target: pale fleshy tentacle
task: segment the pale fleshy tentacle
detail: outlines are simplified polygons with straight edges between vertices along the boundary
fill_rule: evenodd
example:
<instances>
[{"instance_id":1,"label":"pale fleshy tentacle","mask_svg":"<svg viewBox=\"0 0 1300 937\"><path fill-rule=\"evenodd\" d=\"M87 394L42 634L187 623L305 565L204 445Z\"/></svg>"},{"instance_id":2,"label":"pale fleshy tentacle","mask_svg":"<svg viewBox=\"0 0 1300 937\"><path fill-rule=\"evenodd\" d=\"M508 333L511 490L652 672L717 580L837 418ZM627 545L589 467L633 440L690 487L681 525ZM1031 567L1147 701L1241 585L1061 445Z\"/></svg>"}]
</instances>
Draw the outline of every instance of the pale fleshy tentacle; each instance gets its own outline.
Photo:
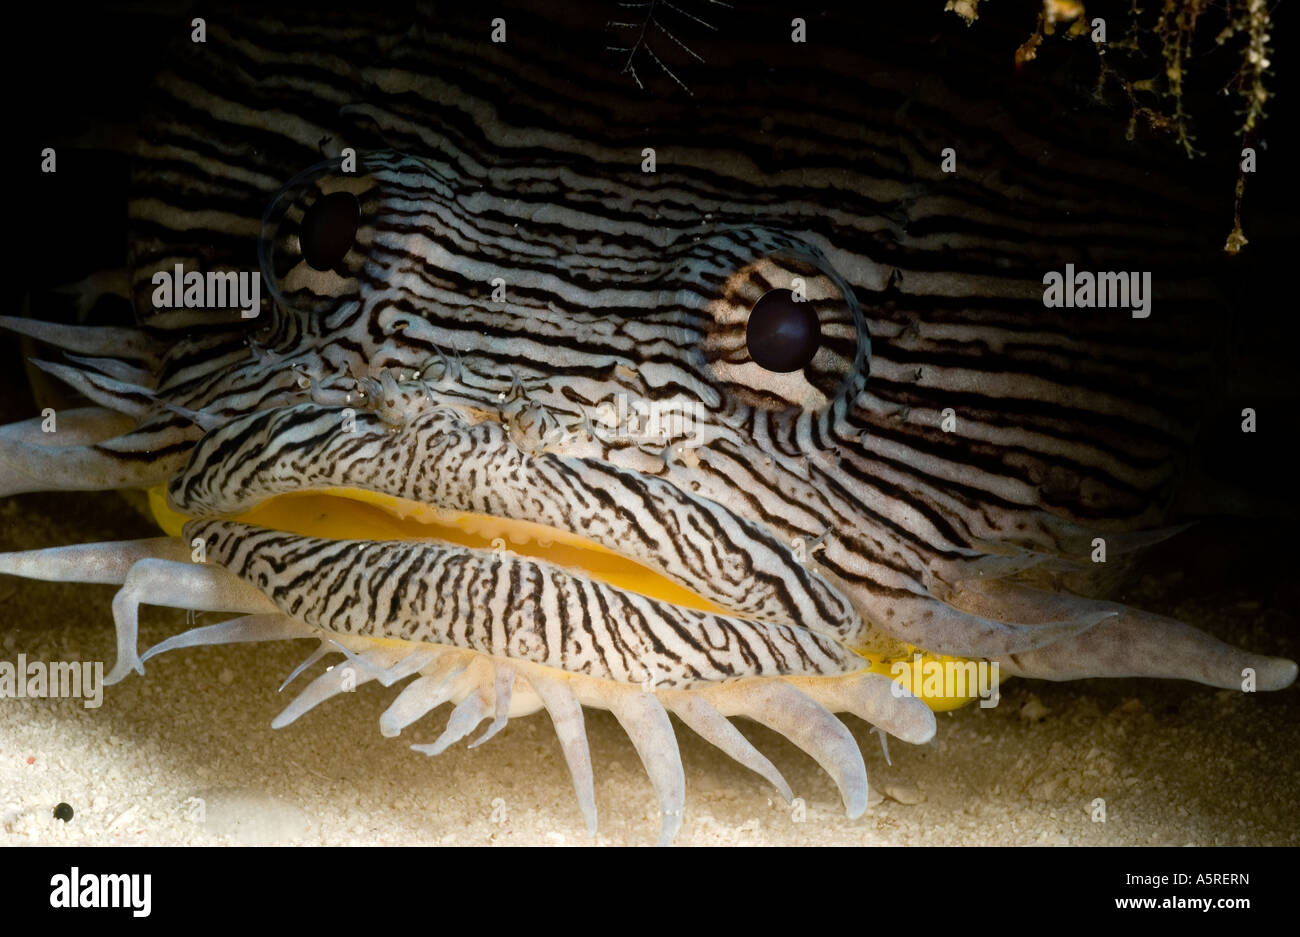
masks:
<instances>
[{"instance_id":1,"label":"pale fleshy tentacle","mask_svg":"<svg viewBox=\"0 0 1300 937\"><path fill-rule=\"evenodd\" d=\"M1016 624L1035 625L1041 622L1106 611L1117 613L1126 607L1121 604L1087 598L1066 593L1043 590L1011 582L987 581L972 581L959 584L949 596L949 601L972 614L997 617Z\"/></svg>"},{"instance_id":2,"label":"pale fleshy tentacle","mask_svg":"<svg viewBox=\"0 0 1300 937\"><path fill-rule=\"evenodd\" d=\"M515 668L498 663L495 668L494 681L495 704L493 720L482 735L468 745L472 749L484 744L504 728L508 721L513 695L513 690L516 674Z\"/></svg>"},{"instance_id":3,"label":"pale fleshy tentacle","mask_svg":"<svg viewBox=\"0 0 1300 937\"><path fill-rule=\"evenodd\" d=\"M164 605L187 609L257 614L261 613L278 614L279 610L261 591L220 567L161 559L144 559L132 565L113 601L113 613L117 634L118 658L115 667L105 678L105 684L116 684L133 670L143 675L143 665L137 653L138 611L140 604Z\"/></svg>"},{"instance_id":4,"label":"pale fleshy tentacle","mask_svg":"<svg viewBox=\"0 0 1300 937\"><path fill-rule=\"evenodd\" d=\"M974 658L997 657L1043 647L1084 633L1114 614L1114 610L1100 610L1075 617L1023 626L966 612L930 595L916 594L905 598L885 597L867 597L863 611L867 618L878 623L894 637L935 654Z\"/></svg>"},{"instance_id":5,"label":"pale fleshy tentacle","mask_svg":"<svg viewBox=\"0 0 1300 937\"><path fill-rule=\"evenodd\" d=\"M380 732L387 737L396 737L403 729L443 703L453 698L461 676L465 671L472 656L462 653L448 653L440 657L427 674L423 674L407 685L380 717Z\"/></svg>"},{"instance_id":6,"label":"pale fleshy tentacle","mask_svg":"<svg viewBox=\"0 0 1300 937\"><path fill-rule=\"evenodd\" d=\"M632 741L656 791L662 813L662 823L659 846L670 845L682 825L685 796L685 778L676 737L666 710L653 693L631 689L609 694L608 706Z\"/></svg>"},{"instance_id":7,"label":"pale fleshy tentacle","mask_svg":"<svg viewBox=\"0 0 1300 937\"><path fill-rule=\"evenodd\" d=\"M179 448L192 440L192 436L174 428L162 431L136 431L108 440L86 445L52 445L29 442L0 435L0 496L39 491L104 490L127 488L147 488L164 483L184 465L187 453Z\"/></svg>"},{"instance_id":8,"label":"pale fleshy tentacle","mask_svg":"<svg viewBox=\"0 0 1300 937\"><path fill-rule=\"evenodd\" d=\"M476 687L456 705L448 719L444 732L431 744L411 745L412 750L431 756L439 755L451 745L463 738L476 728L492 712L485 688Z\"/></svg>"},{"instance_id":9,"label":"pale fleshy tentacle","mask_svg":"<svg viewBox=\"0 0 1300 937\"><path fill-rule=\"evenodd\" d=\"M138 608L140 604L168 605L187 609L268 614L280 630L268 638L232 638L228 640L265 640L288 636L305 636L311 633L306 626L295 622L293 635L285 617L261 591L220 567L191 563L189 549L180 539L163 537L140 540L93 543L0 554L0 572L43 580L123 585L112 602L118 649L117 663L104 680L109 685L120 681L133 669L143 674L143 660L137 650ZM180 635L152 649L145 657L176 647L228 642L221 637L236 634L240 625L224 623ZM269 624L261 620L243 625L249 634Z\"/></svg>"},{"instance_id":10,"label":"pale fleshy tentacle","mask_svg":"<svg viewBox=\"0 0 1300 937\"><path fill-rule=\"evenodd\" d=\"M282 692L302 673L329 654L336 652L336 647L329 641L322 637L317 648L311 654L295 667L278 688L277 692Z\"/></svg>"},{"instance_id":11,"label":"pale fleshy tentacle","mask_svg":"<svg viewBox=\"0 0 1300 937\"><path fill-rule=\"evenodd\" d=\"M1177 620L1126 607L1119 615L1088 633L1039 650L1017 654L998 660L1006 674L1060 681L1101 677L1138 677L1182 679L1227 689L1241 689L1245 684L1245 670L1254 671L1254 689L1261 691L1281 690L1294 683L1297 675L1297 663L1288 659L1255 654L1234 647Z\"/></svg>"},{"instance_id":12,"label":"pale fleshy tentacle","mask_svg":"<svg viewBox=\"0 0 1300 937\"><path fill-rule=\"evenodd\" d=\"M951 600L977 614L997 615L1011 621L1026 622L1072 615L1084 616L1108 613L1111 617L1092 630L1051 645L999 658L999 665L1007 674L1055 680L1085 679L1095 677L1160 677L1190 680L1222 688L1241 687L1245 668L1255 671L1257 690L1276 690L1288 686L1296 677L1296 663L1286 659L1254 654L1225 643L1200 630L1176 620L1119 603L1030 588L1016 584L991 582L964 584Z\"/></svg>"},{"instance_id":13,"label":"pale fleshy tentacle","mask_svg":"<svg viewBox=\"0 0 1300 937\"><path fill-rule=\"evenodd\" d=\"M160 654L181 648L285 640L314 636L315 632L303 623L283 614L261 614L239 617L211 625L194 628L165 640L147 650L140 658L142 664Z\"/></svg>"},{"instance_id":14,"label":"pale fleshy tentacle","mask_svg":"<svg viewBox=\"0 0 1300 937\"><path fill-rule=\"evenodd\" d=\"M834 680L817 681L806 689L818 702L835 712L849 712L904 741L915 744L924 744L934 737L937 727L934 712L919 698L909 694L894 680L881 673L865 672L860 674Z\"/></svg>"},{"instance_id":15,"label":"pale fleshy tentacle","mask_svg":"<svg viewBox=\"0 0 1300 937\"><path fill-rule=\"evenodd\" d=\"M582 707L566 682L560 679L555 679L530 671L526 677L550 714L571 774L580 809L586 821L589 835L596 836L597 816L594 794L594 781L590 751L586 735Z\"/></svg>"},{"instance_id":16,"label":"pale fleshy tentacle","mask_svg":"<svg viewBox=\"0 0 1300 937\"><path fill-rule=\"evenodd\" d=\"M380 732L386 737L396 737L406 727L449 699L451 695L446 675L437 676L423 675L406 685L380 717Z\"/></svg>"},{"instance_id":17,"label":"pale fleshy tentacle","mask_svg":"<svg viewBox=\"0 0 1300 937\"><path fill-rule=\"evenodd\" d=\"M888 733L876 725L870 731L878 736L880 743L883 756L887 765L892 767L892 761L889 750L888 741Z\"/></svg>"},{"instance_id":18,"label":"pale fleshy tentacle","mask_svg":"<svg viewBox=\"0 0 1300 937\"><path fill-rule=\"evenodd\" d=\"M793 800L793 793L784 778L772 763L754 747L734 725L703 698L688 692L667 692L662 694L664 705L696 733L742 765L759 774L775 787L788 804Z\"/></svg>"},{"instance_id":19,"label":"pale fleshy tentacle","mask_svg":"<svg viewBox=\"0 0 1300 937\"><path fill-rule=\"evenodd\" d=\"M153 393L150 389L126 383L119 380L63 364L34 359L33 364L72 387L96 404L141 420L157 406Z\"/></svg>"},{"instance_id":20,"label":"pale fleshy tentacle","mask_svg":"<svg viewBox=\"0 0 1300 937\"><path fill-rule=\"evenodd\" d=\"M130 431L136 424L136 420L122 413L100 407L80 407L56 411L53 432L46 432L47 421L44 416L14 422L0 427L0 452L6 444L19 443L55 447L88 445L114 438Z\"/></svg>"},{"instance_id":21,"label":"pale fleshy tentacle","mask_svg":"<svg viewBox=\"0 0 1300 937\"><path fill-rule=\"evenodd\" d=\"M178 538L160 537L129 541L114 541L63 546L0 554L0 573L47 581L111 584L123 584L134 564L146 559L153 559L185 562L190 556L189 548Z\"/></svg>"},{"instance_id":22,"label":"pale fleshy tentacle","mask_svg":"<svg viewBox=\"0 0 1300 937\"><path fill-rule=\"evenodd\" d=\"M378 675L377 679L383 686L388 687L410 675L419 671L439 657L439 650L431 648L423 648L418 651L412 653L382 673Z\"/></svg>"},{"instance_id":23,"label":"pale fleshy tentacle","mask_svg":"<svg viewBox=\"0 0 1300 937\"><path fill-rule=\"evenodd\" d=\"M166 351L166 344L142 330L128 327L67 325L19 317L0 316L0 328L41 341L67 351L88 355L119 358L140 362L151 370L158 370Z\"/></svg>"},{"instance_id":24,"label":"pale fleshy tentacle","mask_svg":"<svg viewBox=\"0 0 1300 937\"><path fill-rule=\"evenodd\" d=\"M757 679L716 685L697 691L652 691L578 675L551 676L548 668L520 662L502 663L472 652L443 646L433 663L418 645L369 647L367 639L353 636L347 654L358 666L332 669L321 675L272 723L279 729L324 700L384 674L412 670L411 660L425 662L421 674L402 691L380 718L381 733L390 738L444 702L456 703L444 730L433 743L410 746L415 752L439 755L495 712L494 725L504 725L512 708L513 688L519 674L525 678L529 697L516 709L522 715L535 710L539 703L550 711L589 831L595 832L594 780L581 707L594 706L612 711L632 740L659 798L663 819L660 844L670 844L681 828L686 785L678 745L668 712L685 714L682 720L735 759L768 778L789 801L791 790L770 762L755 750L723 714L746 716L786 736L816 759L838 785L851 818L865 811L868 789L864 763L853 736L827 706L880 722L907 741L926 741L933 733L933 716L918 698L893 693L893 680L871 672L836 679L792 678L799 686L785 680Z\"/></svg>"},{"instance_id":25,"label":"pale fleshy tentacle","mask_svg":"<svg viewBox=\"0 0 1300 937\"><path fill-rule=\"evenodd\" d=\"M154 374L120 359L65 353L64 358L86 370L95 372L122 382L155 391L156 379Z\"/></svg>"},{"instance_id":26,"label":"pale fleshy tentacle","mask_svg":"<svg viewBox=\"0 0 1300 937\"><path fill-rule=\"evenodd\" d=\"M314 707L340 693L347 692L375 679L378 672L394 664L410 651L402 648L381 647L368 650L362 655L369 666L357 666L341 665L330 668L315 679L272 721L272 728L278 729L289 725Z\"/></svg>"},{"instance_id":27,"label":"pale fleshy tentacle","mask_svg":"<svg viewBox=\"0 0 1300 937\"><path fill-rule=\"evenodd\" d=\"M420 670L438 657L438 652L432 648L421 648L413 650L386 668L378 668L362 655L357 654L335 640L330 642L354 664L372 671L372 677L382 685L388 687Z\"/></svg>"},{"instance_id":28,"label":"pale fleshy tentacle","mask_svg":"<svg viewBox=\"0 0 1300 937\"><path fill-rule=\"evenodd\" d=\"M976 540L951 559L935 558L929 562L929 571L942 582L959 583L993 581L1028 571L1077 572L1092 566L1091 552L1096 538L1105 539L1107 553L1112 557L1126 557L1171 538L1194 526L1194 522L1130 531L1104 531L1047 515L1038 520L1044 527L1055 532L1055 548L1048 550Z\"/></svg>"},{"instance_id":29,"label":"pale fleshy tentacle","mask_svg":"<svg viewBox=\"0 0 1300 937\"><path fill-rule=\"evenodd\" d=\"M160 403L162 409L168 412L173 413L184 418L192 423L205 433L220 426L227 422L226 418L219 415L194 410L166 401Z\"/></svg>"},{"instance_id":30,"label":"pale fleshy tentacle","mask_svg":"<svg viewBox=\"0 0 1300 937\"><path fill-rule=\"evenodd\" d=\"M714 693L712 701L725 715L744 715L776 731L813 757L839 787L849 818L856 818L866 810L868 798L868 784L864 761L855 739L842 722L816 700L790 684L780 680L745 681Z\"/></svg>"}]
</instances>

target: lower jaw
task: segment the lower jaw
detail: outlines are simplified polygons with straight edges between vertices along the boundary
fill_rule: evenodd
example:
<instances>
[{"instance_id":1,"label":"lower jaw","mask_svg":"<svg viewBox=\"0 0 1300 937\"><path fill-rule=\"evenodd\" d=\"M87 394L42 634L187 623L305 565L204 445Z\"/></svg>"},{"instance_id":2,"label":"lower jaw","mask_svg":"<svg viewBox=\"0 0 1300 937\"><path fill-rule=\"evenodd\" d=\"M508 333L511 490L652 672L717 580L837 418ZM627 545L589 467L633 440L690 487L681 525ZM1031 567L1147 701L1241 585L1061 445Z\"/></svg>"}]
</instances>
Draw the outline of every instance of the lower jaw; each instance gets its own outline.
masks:
<instances>
[{"instance_id":1,"label":"lower jaw","mask_svg":"<svg viewBox=\"0 0 1300 937\"><path fill-rule=\"evenodd\" d=\"M327 489L276 496L245 512L227 519L283 532L326 539L392 541L428 540L487 551L502 549L567 568L622 589L681 606L724 615L729 613L704 597L623 556L566 531L528 522L490 516L447 511L396 497L358 489ZM929 654L917 649L905 657L888 657L854 648L864 660L864 669L890 676L911 694L920 697L934 712L957 709L977 699L996 699L999 676L996 666ZM149 506L157 523L168 535L179 536L188 517L168 507L162 485L148 490Z\"/></svg>"}]
</instances>

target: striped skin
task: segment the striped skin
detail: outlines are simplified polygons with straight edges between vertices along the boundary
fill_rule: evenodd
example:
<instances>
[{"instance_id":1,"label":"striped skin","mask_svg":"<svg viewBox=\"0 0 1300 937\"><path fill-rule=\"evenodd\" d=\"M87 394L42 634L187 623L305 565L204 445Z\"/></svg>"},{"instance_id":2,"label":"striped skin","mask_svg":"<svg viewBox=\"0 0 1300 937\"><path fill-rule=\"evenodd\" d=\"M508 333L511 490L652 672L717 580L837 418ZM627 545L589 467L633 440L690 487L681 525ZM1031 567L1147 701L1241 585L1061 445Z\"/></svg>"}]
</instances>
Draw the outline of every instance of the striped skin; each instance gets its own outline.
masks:
<instances>
[{"instance_id":1,"label":"striped skin","mask_svg":"<svg viewBox=\"0 0 1300 937\"><path fill-rule=\"evenodd\" d=\"M819 677L861 671L861 661L839 643L803 628L716 615L668 604L614 588L547 563L453 547L300 537L223 521L204 521L186 525L186 537L204 541L209 559L260 586L285 613L324 631L467 648L492 656L532 662L621 683L679 689L746 676L806 675Z\"/></svg>"},{"instance_id":2,"label":"striped skin","mask_svg":"<svg viewBox=\"0 0 1300 937\"><path fill-rule=\"evenodd\" d=\"M648 246L628 235L577 235L592 219L563 203L552 208L563 224L508 213L516 196L466 184L426 158L380 151L366 154L352 177L328 162L300 175L273 199L265 217L261 253L276 306L251 356L164 390L182 413L201 413L215 428L170 491L173 508L192 515L233 513L269 495L314 486L347 485L550 524L624 550L632 542L637 558L740 614L758 613L752 597L716 589L717 570L681 562L689 552L765 573L750 580L807 578L792 545L815 543L818 578L841 590L856 611L830 629L864 650L895 654L908 644L960 656L1005 658L1090 629L1114 611L1082 602L1064 616L972 614L947 600L967 582L1084 566L1096 529L1046 510L1044 478L1071 478L1083 497L1106 486L1069 471L1070 459L1117 459L1095 439L1079 442L1026 427L1006 427L1003 413L959 432L961 463L944 457L957 445L935 426L946 400L961 401L995 379L939 357L923 359L909 394L923 405L879 412L868 368L898 369L876 355L854 291L815 244L764 226L699 224ZM734 332L765 290L790 286L800 276L822 322L823 348L804 372L777 376L750 362ZM296 254L297 225L314 199L344 187L358 196L364 223L338 272L313 273ZM412 417L408 398L498 426L447 444L448 418L412 426L405 445L363 448L344 431L341 414L348 405L373 407L376 422L404 426ZM732 532L761 524L767 541L758 557L755 537L697 525L674 535L617 490L652 484L707 499ZM690 441L607 431L610 415L648 401L691 416ZM583 460L584 484L521 470L533 448L553 464ZM1106 411L1106 395L1073 387L1053 391L1042 377L1027 388ZM470 462L452 461L430 485L411 473L415 463L438 463L459 445L470 446ZM787 604L779 620L816 628L828 599L817 609ZM310 416L291 406L306 399L336 408L320 427L303 428ZM281 435L272 416L225 428L221 422L269 407L286 410ZM515 499L486 492L503 482L519 488ZM505 283L506 302L492 300L493 281ZM1163 469L1139 479L1148 488L1164 480ZM1122 535L1111 535L1115 554L1132 544ZM1075 434L1067 413L1049 420ZM976 345L998 341L997 333L982 332ZM930 383L940 395L921 403ZM1017 468L996 474L998 459ZM447 485L471 489L448 496Z\"/></svg>"},{"instance_id":3,"label":"striped skin","mask_svg":"<svg viewBox=\"0 0 1300 937\"><path fill-rule=\"evenodd\" d=\"M848 641L861 640L861 624L851 605L815 573L792 561L789 548L758 526L667 483L595 460L581 460L542 453L530 456L508 440L499 424L485 422L472 426L446 410L436 410L393 431L374 416L364 414L352 429L345 428L339 409L304 405L244 417L213 432L197 447L186 470L170 486L169 499L182 513L201 516L238 513L283 492L338 487L375 491L450 510L523 520L570 531L649 566L718 604L757 620L800 626ZM733 547L730 553L698 549L700 539L713 539ZM279 448L291 438L292 452Z\"/></svg>"},{"instance_id":4,"label":"striped skin","mask_svg":"<svg viewBox=\"0 0 1300 937\"><path fill-rule=\"evenodd\" d=\"M1023 88L1026 102L1000 113L876 40L868 69L848 30L772 78L767 64L789 51L755 15L721 51L729 69L699 72L690 104L643 95L599 62L552 45L537 15L511 14L509 44L490 44L479 21L461 12L414 24L329 17L290 25L211 22L209 53L189 49L162 69L138 145L129 228L138 329L124 333L6 322L79 356L52 369L101 407L137 421L125 434L116 416L90 444L56 452L19 426L0 438L0 489L166 486L169 506L196 519L184 534L205 541L212 569L191 573L213 608L272 618L225 627L226 640L327 633L384 668L409 662L420 706L456 701L458 723L523 706L504 687L516 672L555 720L586 812L591 770L580 749L581 704L610 707L635 738L669 817L681 816L665 705L732 755L753 759L717 720L746 713L801 738L837 778L851 812L866 798L857 745L828 710L857 712L915 741L934 727L865 678L858 653L928 652L998 660L1007 672L1057 679L1138 673L1235 687L1248 666L1266 689L1290 684L1296 665L1239 651L1169 619L1042 585L1083 588L1099 577L1089 554L1103 537L1113 566L1156 538L1208 389L1207 290L1191 270L1197 198L1151 179L1148 164L1089 138L1088 118L1040 132L1030 119L1051 103L1046 90ZM452 509L545 523L633 557L723 608L721 616L668 605L539 562L425 543L318 540L220 520L283 492L359 488ZM824 342L807 369L775 375L748 359L743 330L755 301L798 280L818 314ZM211 310L154 310L151 277L182 262L192 269L261 269L266 287L262 312L251 324ZM1124 310L1044 309L1041 275L1072 262L1093 270L1132 270L1137 256L1158 286L1152 319L1136 321ZM314 200L339 189L355 193L363 216L354 246L334 271L312 272L299 255L299 226ZM128 601L115 603L123 674L136 664L130 604L165 586L166 567L121 576ZM471 650L491 661L448 675L424 657L395 658L379 638ZM665 437L630 431L614 417L648 404L692 417ZM950 179L937 169L942 147L955 146L963 170ZM678 697L619 695L645 681ZM580 12L570 43L597 41ZM353 174L336 158L347 145L360 154ZM655 148L656 171L642 172L643 147ZM247 598L249 582L272 603Z\"/></svg>"}]
</instances>

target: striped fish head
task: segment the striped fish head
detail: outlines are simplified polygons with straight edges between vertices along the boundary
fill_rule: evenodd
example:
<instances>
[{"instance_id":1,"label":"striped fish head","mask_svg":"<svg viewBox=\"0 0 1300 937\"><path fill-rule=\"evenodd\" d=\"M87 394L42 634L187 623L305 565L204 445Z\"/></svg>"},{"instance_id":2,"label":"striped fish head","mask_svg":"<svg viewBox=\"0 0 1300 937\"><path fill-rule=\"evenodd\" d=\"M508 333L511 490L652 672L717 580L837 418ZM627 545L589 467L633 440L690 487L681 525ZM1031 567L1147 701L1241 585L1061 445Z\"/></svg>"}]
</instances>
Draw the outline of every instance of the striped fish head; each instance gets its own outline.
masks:
<instances>
[{"instance_id":1,"label":"striped fish head","mask_svg":"<svg viewBox=\"0 0 1300 937\"><path fill-rule=\"evenodd\" d=\"M380 721L392 736L445 701L457 704L433 755L491 717L490 736L511 718L545 707L554 720L590 827L595 813L581 707L608 708L629 731L660 795L667 839L681 822L682 772L668 712L790 794L780 777L725 718L748 715L794 739L834 775L851 815L866 809L866 772L854 737L832 714L850 711L908 742L930 739L938 710L996 689L997 672L1059 680L1101 676L1177 677L1222 687L1281 688L1295 680L1295 663L1234 648L1172 619L1088 594L1080 585L1165 535L1160 511L1195 422L1203 355L1173 318L1078 317L1043 305L1042 275L1081 255L1116 270L1135 249L1173 282L1187 239L1169 228L1190 211L1180 196L1151 191L1145 168L1095 156L1073 130L1046 156L1027 119L993 118L880 42L884 68L861 68L854 47L825 60L832 78L748 102L772 71L744 88L721 76L697 116L712 129L696 141L657 102L628 95L549 40L488 47L476 19L462 42L432 22L369 49L382 68L344 67L358 32L326 24L301 34L338 54L299 57L273 28L239 35L237 56L197 56L161 81L165 103L142 150L140 196L133 203L137 329L70 328L8 319L2 325L75 352L82 367L47 366L100 406L64 422L76 440L54 447L29 423L0 429L0 491L144 487L167 538L0 555L0 572L122 584L114 605L120 681L159 651L208 643L315 637L354 664L325 673L275 722L282 726L344 686L347 673L388 683L418 674ZM182 256L221 270L255 256L263 303L252 321L233 321L227 310L149 308L148 283ZM143 603L241 614L137 652L137 607ZM496 74L523 53L537 57L519 107L498 107ZM220 122L189 134L195 95L252 137L210 148L194 139L227 136ZM647 174L632 161L652 123L675 155ZM340 138L359 147L291 176L252 217L275 182ZM964 173L939 170L935 154L955 136ZM965 663L992 668L991 687L959 683ZM285 70L272 81L243 66L260 41L266 71Z\"/></svg>"},{"instance_id":2,"label":"striped fish head","mask_svg":"<svg viewBox=\"0 0 1300 937\"><path fill-rule=\"evenodd\" d=\"M899 645L863 622L851 596L808 561L850 504L813 496L817 485L844 488L837 446L860 447L850 421L867 378L870 338L855 293L815 243L769 226L708 223L668 230L647 247L581 221L581 209L560 201L532 213L518 194L467 183L429 159L385 152L365 154L353 172L336 160L306 170L275 195L264 216L259 255L272 303L267 323L251 338L252 355L228 365L177 405L207 430L154 505L169 532L179 533L186 518L219 518L338 539L399 529L403 538L448 540L470 548L525 541L543 561L557 558L544 544L560 541L560 560L598 577L697 611L759 619L831 639L806 660L775 653L760 668L797 672L867 665L859 655ZM736 647L733 659L709 664L717 676L744 675L746 648ZM670 681L698 682L701 670L665 660ZM838 521L846 536L858 534L852 507ZM754 481L738 486L731 465L742 466Z\"/></svg>"},{"instance_id":3,"label":"striped fish head","mask_svg":"<svg viewBox=\"0 0 1300 937\"><path fill-rule=\"evenodd\" d=\"M948 365L953 342L935 337L913 351L913 331L890 320L891 297L862 283L872 260L814 232L711 213L661 224L641 210L616 226L592 207L604 195L565 191L552 177L531 191L516 175L468 174L457 164L390 150L311 166L281 187L263 214L257 253L269 297L261 320L232 350L226 340L180 342L159 352L162 377L152 419L191 424L174 447L154 448L152 504L163 526L267 593L281 610L327 632L420 635L439 644L473 617L468 605L433 623L403 595L358 601L369 565L357 563L340 592L304 574L287 577L283 553L291 542L440 544L421 562L470 561L509 596L520 588L497 559L503 553L529 557L512 575L574 574L591 592L576 598L552 583L531 600L561 617L561 633L517 649L512 632L473 639L551 667L589 669L610 679L681 686L770 674L823 676L870 668L912 681L930 658L992 659L1011 672L1079 674L1115 666L1111 638L1089 651L1099 627L1128 631L1126 669L1163 657L1162 670L1221 684L1247 660L1265 668L1270 684L1286 681L1294 666L1194 642L1171 664L1164 621L1120 605L1040 588L1086 569L1099 536L1121 555L1165 534L1096 525L1023 486L1063 469L1044 438L1009 462L988 456L1002 430L997 413L963 408L975 435L953 433L957 401L1005 394L1005 379ZM640 643L656 653L613 657L614 638L570 648L574 614L609 614L605 588L620 601L643 602ZM883 387L871 373L874 329L892 333ZM714 654L701 624L745 633ZM927 694L934 706L956 705L972 697L942 684ZM959 322L939 330L988 342L998 331ZM1064 416L1079 408L1070 390L1049 398ZM1062 489L1077 499L1091 497L1075 475ZM683 643L663 642L659 631L675 628ZM853 268L851 283L830 256Z\"/></svg>"},{"instance_id":4,"label":"striped fish head","mask_svg":"<svg viewBox=\"0 0 1300 937\"><path fill-rule=\"evenodd\" d=\"M701 224L661 228L646 245L587 215L573 199L540 200L462 180L445 164L399 154L373 153L348 173L336 159L300 174L273 198L264 218L259 257L276 316L293 318L293 324L271 326L270 351L317 383L337 375L377 381L381 374L439 376L438 401L498 411L505 394L517 411L529 403L551 429L638 418L643 430L650 416L676 414L704 439L726 434L736 446L761 449L748 425L755 410L791 419L852 401L865 385L870 338L855 294L817 246L791 232L755 225Z\"/></svg>"},{"instance_id":5,"label":"striped fish head","mask_svg":"<svg viewBox=\"0 0 1300 937\"><path fill-rule=\"evenodd\" d=\"M832 642L808 656L773 652L759 671L824 673L864 665L896 674L899 659L921 669L929 656L1000 660L1013 671L1076 644L1103 622L1139 614L1116 604L1035 587L1084 568L1101 529L1036 504L1008 504L984 469L954 456L947 440L956 412L939 404L957 388L940 382L914 409L872 394L870 332L860 296L810 235L731 220L654 228L633 238L585 212L580 198L549 192L546 199L461 178L446 163L392 152L363 154L354 172L331 160L296 177L273 198L263 220L260 257L273 304L250 358L234 363L180 405L208 428L166 490L169 529L179 534L184 518L211 519L329 539L433 539L473 550L503 546L654 598L660 605L769 624ZM656 663L656 680L687 684L751 673L751 649L737 645L734 659L700 668L675 649ZM230 527L206 533L223 564L249 563ZM1129 551L1164 533L1104 531L1117 554ZM953 705L971 697L942 687L930 694L933 706ZM349 605L347 629L385 627ZM342 628L323 605L307 619L314 625ZM299 590L281 604L293 614L308 600ZM635 661L617 675L641 680L647 668ZM921 424L899 445L898 424ZM242 570L268 587L278 576Z\"/></svg>"}]
</instances>

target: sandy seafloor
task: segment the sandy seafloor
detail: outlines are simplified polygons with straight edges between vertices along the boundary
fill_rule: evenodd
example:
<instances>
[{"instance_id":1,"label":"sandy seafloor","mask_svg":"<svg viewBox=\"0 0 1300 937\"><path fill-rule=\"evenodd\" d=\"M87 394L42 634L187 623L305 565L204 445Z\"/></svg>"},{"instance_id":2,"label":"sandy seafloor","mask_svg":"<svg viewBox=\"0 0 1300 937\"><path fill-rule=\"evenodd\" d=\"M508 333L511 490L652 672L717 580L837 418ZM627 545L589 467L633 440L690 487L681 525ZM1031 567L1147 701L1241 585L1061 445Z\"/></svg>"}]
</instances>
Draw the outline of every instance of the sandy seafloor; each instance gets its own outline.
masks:
<instances>
[{"instance_id":1,"label":"sandy seafloor","mask_svg":"<svg viewBox=\"0 0 1300 937\"><path fill-rule=\"evenodd\" d=\"M544 711L513 721L493 741L472 751L461 744L433 759L406 747L436 738L451 707L442 707L393 740L379 735L377 718L399 690L372 683L327 702L284 730L271 730L270 721L289 700L276 687L315 644L298 642L181 650L150 660L145 675L105 689L102 708L86 709L79 700L0 700L0 844L589 844L550 718ZM893 740L890 767L866 724L846 715L866 755L874 805L859 820L847 820L834 785L812 760L776 733L742 720L744 731L776 764L804 804L790 808L766 783L678 725L687 781L687 809L678 844L1052 844L1300 844L1300 691L1250 695L1170 681L1097 680L1067 684L1014 680L1005 685L1001 706L940 715L937 742L921 748ZM1211 527L1152 557L1126 597L1147 608L1182 617L1254 649L1297 655L1296 583L1284 574L1289 562L1247 529ZM114 660L110 603L115 587L46 583L0 577L0 659ZM0 501L0 550L150 535L151 527L115 494L26 495ZM588 711L602 844L652 844L660 827L655 797L631 743L609 713ZM143 646L186 628L183 611L149 608L142 615ZM59 802L73 807L70 823L52 816ZM1105 800L1105 822L1092 820L1096 798Z\"/></svg>"}]
</instances>

